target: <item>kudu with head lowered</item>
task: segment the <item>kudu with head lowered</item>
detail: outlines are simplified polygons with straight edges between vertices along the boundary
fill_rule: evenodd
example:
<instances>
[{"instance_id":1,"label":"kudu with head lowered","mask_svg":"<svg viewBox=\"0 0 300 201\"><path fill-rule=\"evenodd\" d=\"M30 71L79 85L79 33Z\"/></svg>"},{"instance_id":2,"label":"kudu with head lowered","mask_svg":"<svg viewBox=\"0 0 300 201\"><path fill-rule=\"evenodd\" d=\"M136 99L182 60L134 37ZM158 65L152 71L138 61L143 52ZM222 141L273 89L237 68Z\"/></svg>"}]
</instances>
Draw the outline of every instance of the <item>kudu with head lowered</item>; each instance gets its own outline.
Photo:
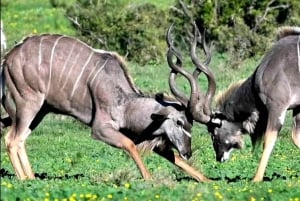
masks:
<instances>
[{"instance_id":1,"label":"kudu with head lowered","mask_svg":"<svg viewBox=\"0 0 300 201\"><path fill-rule=\"evenodd\" d=\"M183 161L191 156L191 130L193 119L202 123L202 118L197 119L198 116L205 116L202 111L193 111L198 115L194 117L192 113L196 104L200 109L205 102L197 91L198 96L193 92L189 101L185 99L184 105L176 101L169 102L159 98L145 97L137 88L126 70L124 60L115 53L94 49L79 40L62 35L45 34L36 36L27 37L8 52L3 61L3 68L1 74L7 89L2 98L2 103L12 119L12 124L5 138L6 148L16 174L19 179L34 178L35 176L31 168L25 148L25 141L31 132L41 121L45 115L51 112L69 115L74 117L85 124L91 127L93 138L104 142L114 147L120 148L128 152L138 167L144 179L150 179L151 175L143 163L137 149L147 147L184 170L198 181L207 181L206 177ZM171 37L171 29L169 29L167 38L169 46L168 60L172 66L174 52ZM189 78L194 91L198 90L195 78ZM170 85L175 80L176 74L173 69L170 76ZM202 72L200 64L196 64L196 71ZM174 153L173 148L177 149L180 156ZM196 47L197 40L194 40L194 47Z\"/></svg>"},{"instance_id":2,"label":"kudu with head lowered","mask_svg":"<svg viewBox=\"0 0 300 201\"><path fill-rule=\"evenodd\" d=\"M253 181L262 181L267 164L279 132L284 122L287 110L293 110L293 123L292 138L295 145L300 148L300 27L283 27L278 34L278 40L271 49L265 56L253 74L247 79L234 84L226 91L217 98L216 103L217 107L214 118L211 120L217 124L209 126L208 128L212 134L212 138L217 160L222 162L228 159L233 148L241 148L243 144L242 134L249 133L253 144L254 145L261 141L264 135L264 146L262 156L255 176Z\"/></svg>"}]
</instances>

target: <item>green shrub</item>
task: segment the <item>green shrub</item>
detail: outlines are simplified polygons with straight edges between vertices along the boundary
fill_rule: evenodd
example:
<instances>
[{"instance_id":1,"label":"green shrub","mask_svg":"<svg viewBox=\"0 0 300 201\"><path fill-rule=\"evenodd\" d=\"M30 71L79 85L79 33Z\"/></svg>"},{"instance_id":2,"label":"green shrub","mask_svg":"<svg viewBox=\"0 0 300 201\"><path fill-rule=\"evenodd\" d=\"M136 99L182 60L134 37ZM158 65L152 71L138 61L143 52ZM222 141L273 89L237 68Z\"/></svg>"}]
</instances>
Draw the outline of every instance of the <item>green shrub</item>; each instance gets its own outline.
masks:
<instances>
[{"instance_id":1,"label":"green shrub","mask_svg":"<svg viewBox=\"0 0 300 201\"><path fill-rule=\"evenodd\" d=\"M67 9L67 15L73 22L76 28L78 29L80 37L94 47L118 52L123 55L125 55L130 60L138 61L139 63L144 64L151 61L158 61L165 53L165 44L164 37L166 26L166 18L165 11L158 9L155 5L148 3L136 5L129 4L122 0L108 1L103 0L95 1L78 0L73 6Z\"/></svg>"},{"instance_id":2,"label":"green shrub","mask_svg":"<svg viewBox=\"0 0 300 201\"><path fill-rule=\"evenodd\" d=\"M66 7L67 15L77 29L79 34L80 38L94 47L118 52L123 55L127 56L128 60L139 62L140 64L161 61L166 51L165 34L166 30L170 23L175 23L176 43L182 48L189 47L189 42L191 33L186 30L192 30L191 22L195 20L199 28L207 30L207 37L209 41L214 41L216 51L224 53L228 53L232 66L239 66L244 59L256 55L262 55L274 41L277 28L284 25L300 25L300 5L297 0L275 0L271 1L267 0L257 1L248 0L242 1L238 0L218 1L207 0L203 1L177 0L171 5L169 10L165 5L164 9L160 9L152 3L129 3L133 1L117 0L113 1L99 0L72 0L76 2L71 6L65 5L63 0L51 0L53 5Z\"/></svg>"},{"instance_id":3,"label":"green shrub","mask_svg":"<svg viewBox=\"0 0 300 201\"><path fill-rule=\"evenodd\" d=\"M77 0L50 0L51 5L54 7L63 7L67 8L73 5L76 1Z\"/></svg>"},{"instance_id":4,"label":"green shrub","mask_svg":"<svg viewBox=\"0 0 300 201\"><path fill-rule=\"evenodd\" d=\"M218 1L210 1L212 0L202 1L178 0L174 8L170 11L170 19L175 19L177 23L185 27L182 31L178 30L184 43L187 39L186 30L192 20L195 20L200 29L206 28L207 29L209 39L215 41L216 48L218 52L227 52L238 61L256 55L261 55L268 49L271 42L274 42L275 38L275 33L278 27L285 25L299 25L300 21L300 3L296 0L279 0L269 1L265 0L261 1L253 1L249 0L243 1L238 0Z\"/></svg>"}]
</instances>

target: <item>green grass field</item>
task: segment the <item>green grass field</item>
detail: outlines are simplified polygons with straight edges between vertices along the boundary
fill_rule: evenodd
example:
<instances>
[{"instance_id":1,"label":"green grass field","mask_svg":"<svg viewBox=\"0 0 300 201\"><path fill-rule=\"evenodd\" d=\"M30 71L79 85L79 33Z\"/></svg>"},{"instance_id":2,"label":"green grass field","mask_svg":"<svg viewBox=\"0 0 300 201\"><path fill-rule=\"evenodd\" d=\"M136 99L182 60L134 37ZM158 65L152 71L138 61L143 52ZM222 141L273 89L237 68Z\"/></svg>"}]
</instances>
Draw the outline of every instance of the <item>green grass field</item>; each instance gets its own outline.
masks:
<instances>
[{"instance_id":1,"label":"green grass field","mask_svg":"<svg viewBox=\"0 0 300 201\"><path fill-rule=\"evenodd\" d=\"M27 141L27 150L32 167L38 179L30 181L20 181L16 178L5 149L4 138L1 138L1 152L0 183L1 187L0 200L6 201L19 200L69 201L80 200L102 200L133 201L137 200L156 201L213 201L218 200L277 201L300 201L300 150L293 145L291 139L291 119L289 114L272 155L265 176L265 181L260 183L252 183L251 180L256 170L260 157L261 149L253 153L249 137L245 136L246 142L244 150L234 152L230 160L226 163L219 163L215 161L215 157L210 137L203 125L195 124L193 131L192 147L193 155L189 163L214 181L206 183L198 183L186 174L165 160L152 153L148 153L143 156L143 161L154 177L152 181L144 181L133 161L124 151L111 147L101 142L92 140L90 136L90 129L70 118L63 120L53 115L48 115L40 125L30 136ZM48 1L32 0L14 0L1 9L1 18L4 22L6 34L10 48L17 41L29 34L49 32L76 36L76 32L71 27L61 9L52 8ZM137 86L147 93L164 92L169 92L167 76L169 70L166 63L155 65L148 65L141 67L135 63L128 63L129 70ZM241 68L233 70L226 56L214 53L211 66L216 75L219 91L227 88L230 83L249 76L259 61L259 57L255 60L245 61ZM153 1L166 9L171 1ZM184 91L189 91L187 82L183 80L178 80ZM146 2L146 0L134 0L138 2ZM201 86L205 87L205 82L201 81ZM1 132L6 133L7 129Z\"/></svg>"}]
</instances>

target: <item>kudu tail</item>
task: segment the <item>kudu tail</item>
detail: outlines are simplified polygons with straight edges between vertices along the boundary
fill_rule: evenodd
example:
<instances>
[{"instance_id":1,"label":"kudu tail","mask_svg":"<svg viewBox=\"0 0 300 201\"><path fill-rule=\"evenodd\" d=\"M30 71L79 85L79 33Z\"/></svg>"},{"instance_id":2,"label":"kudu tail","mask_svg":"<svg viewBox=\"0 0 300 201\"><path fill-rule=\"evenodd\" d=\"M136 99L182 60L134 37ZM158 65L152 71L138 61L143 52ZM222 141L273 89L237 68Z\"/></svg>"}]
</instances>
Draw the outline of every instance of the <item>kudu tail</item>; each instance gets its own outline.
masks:
<instances>
[{"instance_id":1,"label":"kudu tail","mask_svg":"<svg viewBox=\"0 0 300 201\"><path fill-rule=\"evenodd\" d=\"M3 108L5 108L5 104L4 104L6 100L5 89L5 81L4 72L3 67L4 69L3 63L2 61L0 69L0 103L1 101L0 110L0 128L1 130L6 127L10 126L12 124L12 120L10 116L6 116L4 113ZM7 117L2 117L5 116ZM2 135L2 132L1 133Z\"/></svg>"}]
</instances>

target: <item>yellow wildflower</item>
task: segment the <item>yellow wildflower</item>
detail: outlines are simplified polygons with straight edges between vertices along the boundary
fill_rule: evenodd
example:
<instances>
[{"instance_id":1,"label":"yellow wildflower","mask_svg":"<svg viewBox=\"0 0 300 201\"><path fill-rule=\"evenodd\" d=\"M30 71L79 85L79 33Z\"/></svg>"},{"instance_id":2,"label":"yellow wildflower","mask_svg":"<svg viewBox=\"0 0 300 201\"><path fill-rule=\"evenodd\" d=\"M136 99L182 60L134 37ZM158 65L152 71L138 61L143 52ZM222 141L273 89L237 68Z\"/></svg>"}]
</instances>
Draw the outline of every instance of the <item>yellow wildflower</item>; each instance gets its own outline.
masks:
<instances>
[{"instance_id":1,"label":"yellow wildflower","mask_svg":"<svg viewBox=\"0 0 300 201\"><path fill-rule=\"evenodd\" d=\"M125 183L124 187L125 185L125 188L129 189L130 187L130 183Z\"/></svg>"},{"instance_id":2,"label":"yellow wildflower","mask_svg":"<svg viewBox=\"0 0 300 201\"><path fill-rule=\"evenodd\" d=\"M87 198L91 198L92 196L92 194L88 193L84 196Z\"/></svg>"}]
</instances>

